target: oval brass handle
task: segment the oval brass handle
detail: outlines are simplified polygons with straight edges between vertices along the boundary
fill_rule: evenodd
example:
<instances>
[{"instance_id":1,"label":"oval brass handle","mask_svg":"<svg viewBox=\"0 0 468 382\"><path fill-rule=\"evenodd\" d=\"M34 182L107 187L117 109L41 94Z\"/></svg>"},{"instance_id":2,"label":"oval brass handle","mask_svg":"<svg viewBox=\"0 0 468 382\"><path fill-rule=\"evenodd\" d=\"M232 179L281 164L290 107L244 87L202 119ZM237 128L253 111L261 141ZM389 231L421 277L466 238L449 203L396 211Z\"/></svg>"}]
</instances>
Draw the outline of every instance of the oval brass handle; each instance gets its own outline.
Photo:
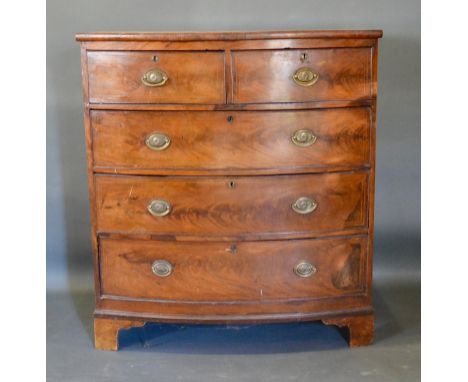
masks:
<instances>
[{"instance_id":1,"label":"oval brass handle","mask_svg":"<svg viewBox=\"0 0 468 382\"><path fill-rule=\"evenodd\" d=\"M291 138L292 142L296 145L302 147L306 147L310 146L316 142L318 137L314 135L313 132L307 129L302 129L300 130L295 131Z\"/></svg>"},{"instance_id":2,"label":"oval brass handle","mask_svg":"<svg viewBox=\"0 0 468 382\"><path fill-rule=\"evenodd\" d=\"M312 264L310 262L302 261L295 266L293 270L295 274L299 277L303 277L303 278L311 276L317 272L317 268Z\"/></svg>"},{"instance_id":3,"label":"oval brass handle","mask_svg":"<svg viewBox=\"0 0 468 382\"><path fill-rule=\"evenodd\" d=\"M147 137L145 141L147 147L153 150L157 151L161 151L166 149L170 145L171 141L170 137L167 135L162 133L154 132Z\"/></svg>"},{"instance_id":4,"label":"oval brass handle","mask_svg":"<svg viewBox=\"0 0 468 382\"><path fill-rule=\"evenodd\" d=\"M142 83L147 86L154 87L162 86L167 82L168 78L167 74L163 71L158 69L154 69L147 71L141 78Z\"/></svg>"},{"instance_id":5,"label":"oval brass handle","mask_svg":"<svg viewBox=\"0 0 468 382\"><path fill-rule=\"evenodd\" d=\"M301 214L308 214L312 212L316 209L318 205L317 201L311 198L307 197L301 197L295 201L292 205L292 208L296 213Z\"/></svg>"},{"instance_id":6,"label":"oval brass handle","mask_svg":"<svg viewBox=\"0 0 468 382\"><path fill-rule=\"evenodd\" d=\"M169 276L172 272L173 270L173 266L168 261L164 260L157 260L152 263L152 272L157 276L161 277L165 277Z\"/></svg>"},{"instance_id":7,"label":"oval brass handle","mask_svg":"<svg viewBox=\"0 0 468 382\"><path fill-rule=\"evenodd\" d=\"M168 215L171 211L172 207L170 203L164 200L156 199L150 201L147 208L150 214L157 217L162 217Z\"/></svg>"},{"instance_id":8,"label":"oval brass handle","mask_svg":"<svg viewBox=\"0 0 468 382\"><path fill-rule=\"evenodd\" d=\"M310 86L314 84L318 81L319 75L318 73L314 72L311 68L305 67L296 70L292 77L295 83L301 86Z\"/></svg>"}]
</instances>

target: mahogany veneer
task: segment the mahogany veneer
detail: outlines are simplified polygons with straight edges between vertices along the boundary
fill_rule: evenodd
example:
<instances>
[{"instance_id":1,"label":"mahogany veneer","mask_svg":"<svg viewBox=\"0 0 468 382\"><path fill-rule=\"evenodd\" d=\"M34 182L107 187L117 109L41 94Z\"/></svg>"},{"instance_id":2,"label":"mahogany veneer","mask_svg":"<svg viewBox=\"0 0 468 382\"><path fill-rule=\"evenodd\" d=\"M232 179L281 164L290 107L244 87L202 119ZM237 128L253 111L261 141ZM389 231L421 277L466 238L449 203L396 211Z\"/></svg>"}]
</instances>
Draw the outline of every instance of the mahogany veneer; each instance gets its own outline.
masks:
<instances>
[{"instance_id":1,"label":"mahogany veneer","mask_svg":"<svg viewBox=\"0 0 468 382\"><path fill-rule=\"evenodd\" d=\"M157 242L126 239L102 238L100 248L103 255L100 259L101 279L101 293L109 298L145 299L150 301L195 302L224 302L228 301L257 302L304 300L362 294L365 287L365 261L367 253L367 238L363 236L354 236L349 238L306 240L266 241L249 241L239 242L234 246L225 242L187 242L163 241ZM174 273L169 277L156 279L151 269L152 261L162 256L174 266ZM314 277L303 279L290 272L284 272L285 269L292 270L299 261L311 261L319 270Z\"/></svg>"},{"instance_id":2,"label":"mahogany veneer","mask_svg":"<svg viewBox=\"0 0 468 382\"><path fill-rule=\"evenodd\" d=\"M321 100L337 100L358 99L371 97L372 93L370 75L372 60L372 48L367 47L357 48L342 48L302 49L300 54L306 57L298 59L298 52L293 50L281 50L241 51L232 53L233 67L233 91L235 103L284 102L297 102ZM312 86L302 87L291 81L291 75L298 67L298 61L305 67L310 66L319 72L320 80Z\"/></svg>"},{"instance_id":3,"label":"mahogany veneer","mask_svg":"<svg viewBox=\"0 0 468 382\"><path fill-rule=\"evenodd\" d=\"M181 33L97 33L76 35L81 47L88 169L96 289L95 344L98 349L118 350L118 330L153 322L206 323L252 323L318 320L347 329L350 346L366 345L373 340L374 320L371 296L372 276L377 74L377 44L382 31L293 31L285 32Z\"/></svg>"},{"instance_id":4,"label":"mahogany veneer","mask_svg":"<svg viewBox=\"0 0 468 382\"><path fill-rule=\"evenodd\" d=\"M89 51L88 56L89 94L90 102L97 103L225 103L224 54L220 52L158 52L156 65L167 73L169 80L168 86L162 86L156 91L152 88L144 85L141 80L141 74L148 69L148 60L150 56L144 52L115 52Z\"/></svg>"},{"instance_id":5,"label":"mahogany veneer","mask_svg":"<svg viewBox=\"0 0 468 382\"><path fill-rule=\"evenodd\" d=\"M324 167L336 167L344 170L370 166L370 149L369 142L371 122L371 109L363 107L294 111L195 111L180 113L168 111L111 111L95 110L91 111L94 170L100 172L118 173L173 174L210 174L214 171L224 174L254 174L259 170L273 173L305 172L322 172ZM163 151L149 151L145 143L146 135L159 126L163 126L164 132L170 136L172 141L170 147ZM297 129L310 129L321 138L315 142L312 150L291 145L291 137Z\"/></svg>"},{"instance_id":6,"label":"mahogany veneer","mask_svg":"<svg viewBox=\"0 0 468 382\"><path fill-rule=\"evenodd\" d=\"M117 232L172 235L241 235L298 231L309 234L360 228L367 229L367 204L368 176L367 172L354 172L305 175L292 175L249 177L150 177L103 175L95 175L95 189L97 213L97 228L99 232ZM155 198L169 201L173 205L171 212L165 217L156 218L147 211L148 201ZM312 196L318 205L312 214L298 214L290 207L300 196Z\"/></svg>"}]
</instances>

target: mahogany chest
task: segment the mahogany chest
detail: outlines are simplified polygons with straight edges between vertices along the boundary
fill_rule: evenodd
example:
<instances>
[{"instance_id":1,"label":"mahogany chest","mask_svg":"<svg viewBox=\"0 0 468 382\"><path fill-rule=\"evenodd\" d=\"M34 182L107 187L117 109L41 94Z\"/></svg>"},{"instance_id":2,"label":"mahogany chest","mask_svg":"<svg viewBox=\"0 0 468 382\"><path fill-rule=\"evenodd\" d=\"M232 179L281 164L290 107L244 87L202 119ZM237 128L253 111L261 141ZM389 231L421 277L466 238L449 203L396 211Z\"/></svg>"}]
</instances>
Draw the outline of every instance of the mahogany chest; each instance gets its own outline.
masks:
<instances>
[{"instance_id":1,"label":"mahogany chest","mask_svg":"<svg viewBox=\"0 0 468 382\"><path fill-rule=\"evenodd\" d=\"M372 274L377 74L377 45L382 31L295 31L291 32L207 33L94 33L75 36L81 44L85 128L94 258L96 307L94 315L95 344L98 349L118 349L118 330L151 322L204 323L252 323L318 320L347 329L351 347L372 342L374 321L371 297Z\"/></svg>"}]
</instances>

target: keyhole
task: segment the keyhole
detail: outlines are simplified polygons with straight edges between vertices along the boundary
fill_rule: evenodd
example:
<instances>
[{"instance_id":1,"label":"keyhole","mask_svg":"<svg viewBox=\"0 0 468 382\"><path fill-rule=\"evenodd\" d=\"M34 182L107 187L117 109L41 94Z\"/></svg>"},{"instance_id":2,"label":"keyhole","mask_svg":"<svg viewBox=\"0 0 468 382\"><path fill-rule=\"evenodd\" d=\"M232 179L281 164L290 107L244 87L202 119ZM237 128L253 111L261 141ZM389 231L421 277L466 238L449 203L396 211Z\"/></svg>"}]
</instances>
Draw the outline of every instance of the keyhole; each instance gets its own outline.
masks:
<instances>
[{"instance_id":1,"label":"keyhole","mask_svg":"<svg viewBox=\"0 0 468 382\"><path fill-rule=\"evenodd\" d=\"M236 244L232 244L231 246L230 244L229 251L232 253L237 253L237 246Z\"/></svg>"},{"instance_id":2,"label":"keyhole","mask_svg":"<svg viewBox=\"0 0 468 382\"><path fill-rule=\"evenodd\" d=\"M230 189L234 189L236 187L236 183L233 181L229 181L228 186Z\"/></svg>"},{"instance_id":3,"label":"keyhole","mask_svg":"<svg viewBox=\"0 0 468 382\"><path fill-rule=\"evenodd\" d=\"M227 118L227 122L230 123L232 123L234 118L232 117L234 116L228 116Z\"/></svg>"},{"instance_id":4,"label":"keyhole","mask_svg":"<svg viewBox=\"0 0 468 382\"><path fill-rule=\"evenodd\" d=\"M156 55L153 55L151 59L152 59L153 62L157 62L159 59L160 58Z\"/></svg>"},{"instance_id":5,"label":"keyhole","mask_svg":"<svg viewBox=\"0 0 468 382\"><path fill-rule=\"evenodd\" d=\"M305 62L307 59L307 53L302 53L300 57L301 62Z\"/></svg>"}]
</instances>

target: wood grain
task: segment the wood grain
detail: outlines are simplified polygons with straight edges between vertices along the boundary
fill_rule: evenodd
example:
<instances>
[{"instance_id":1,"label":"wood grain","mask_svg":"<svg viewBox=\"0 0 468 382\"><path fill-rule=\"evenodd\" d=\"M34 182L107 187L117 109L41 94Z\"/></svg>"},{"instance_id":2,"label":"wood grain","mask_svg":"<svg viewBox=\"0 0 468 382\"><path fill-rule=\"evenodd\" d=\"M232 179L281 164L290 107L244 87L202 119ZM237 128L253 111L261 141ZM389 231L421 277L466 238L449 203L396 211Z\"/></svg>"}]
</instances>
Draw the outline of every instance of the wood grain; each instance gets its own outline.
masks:
<instances>
[{"instance_id":1,"label":"wood grain","mask_svg":"<svg viewBox=\"0 0 468 382\"><path fill-rule=\"evenodd\" d=\"M321 100L345 100L370 98L372 94L371 90L371 72L372 52L370 48L340 48L335 49L240 51L233 53L234 83L234 103L289 102L295 102ZM292 77L296 70L303 67L310 68L319 75L318 81L312 86L300 86L293 81ZM300 59L303 54L308 55L305 61Z\"/></svg>"},{"instance_id":2,"label":"wood grain","mask_svg":"<svg viewBox=\"0 0 468 382\"><path fill-rule=\"evenodd\" d=\"M159 300L163 302L167 300L199 302L234 301L252 300L262 302L274 300L303 300L332 297L364 292L365 278L365 264L367 245L367 237L354 237L348 239L296 240L278 242L202 243L190 243L105 239L100 240L100 261L102 293L107 296ZM165 278L152 274L152 263L157 260L167 260L173 267L173 273ZM318 269L315 274L306 278L299 277L293 271L294 267L302 261L310 262Z\"/></svg>"},{"instance_id":3,"label":"wood grain","mask_svg":"<svg viewBox=\"0 0 468 382\"><path fill-rule=\"evenodd\" d=\"M215 171L232 174L250 171L270 173L275 172L293 172L299 167L303 171L322 171L326 167L357 168L369 165L370 148L369 144L370 112L368 108L353 108L306 111L258 112L172 112L92 111L93 151L94 170L123 173L127 172L149 174L174 173L182 174ZM150 150L145 143L147 137L154 132L162 133L170 137L172 144L164 151ZM317 137L317 141L309 147L301 147L294 145L291 139L295 132L301 129L309 129Z\"/></svg>"},{"instance_id":4,"label":"wood grain","mask_svg":"<svg viewBox=\"0 0 468 382\"><path fill-rule=\"evenodd\" d=\"M103 232L113 232L175 234L182 232L189 234L210 234L275 233L305 231L323 232L361 227L367 224L367 200L368 176L365 172L310 175L219 178L217 177L189 178L167 177L163 178L95 175L98 231ZM160 199L168 201L172 206L171 214L163 217L153 217L146 208L152 199ZM294 212L291 207L297 199L304 196L314 198L319 205L314 212L304 215Z\"/></svg>"},{"instance_id":5,"label":"wood grain","mask_svg":"<svg viewBox=\"0 0 468 382\"><path fill-rule=\"evenodd\" d=\"M98 52L91 51L87 53L88 57L89 85L89 98L91 103L139 103L225 103L224 54L219 52ZM141 81L143 74L152 69L162 70L169 76L166 85L156 87L145 86ZM158 62L153 62L153 56L157 56Z\"/></svg>"}]
</instances>

